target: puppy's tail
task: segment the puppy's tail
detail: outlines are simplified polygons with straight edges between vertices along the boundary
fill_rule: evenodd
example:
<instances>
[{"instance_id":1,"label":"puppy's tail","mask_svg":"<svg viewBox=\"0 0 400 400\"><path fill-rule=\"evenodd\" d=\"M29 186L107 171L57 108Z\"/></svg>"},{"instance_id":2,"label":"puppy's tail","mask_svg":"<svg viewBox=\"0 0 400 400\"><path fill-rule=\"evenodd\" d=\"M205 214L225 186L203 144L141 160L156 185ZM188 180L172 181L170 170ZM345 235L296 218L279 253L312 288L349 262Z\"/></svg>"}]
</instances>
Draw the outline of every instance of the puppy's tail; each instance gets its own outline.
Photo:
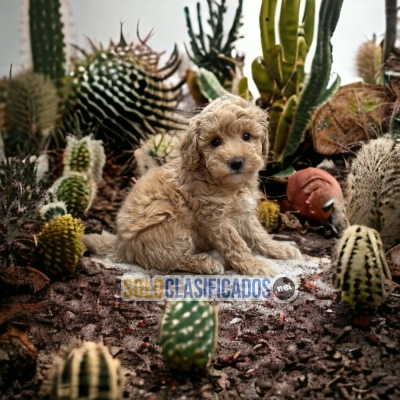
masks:
<instances>
[{"instance_id":1,"label":"puppy's tail","mask_svg":"<svg viewBox=\"0 0 400 400\"><path fill-rule=\"evenodd\" d=\"M102 234L88 234L83 236L83 242L86 248L91 252L101 257L108 257L112 259L115 258L115 252L117 241L117 236L109 233L103 230Z\"/></svg>"}]
</instances>

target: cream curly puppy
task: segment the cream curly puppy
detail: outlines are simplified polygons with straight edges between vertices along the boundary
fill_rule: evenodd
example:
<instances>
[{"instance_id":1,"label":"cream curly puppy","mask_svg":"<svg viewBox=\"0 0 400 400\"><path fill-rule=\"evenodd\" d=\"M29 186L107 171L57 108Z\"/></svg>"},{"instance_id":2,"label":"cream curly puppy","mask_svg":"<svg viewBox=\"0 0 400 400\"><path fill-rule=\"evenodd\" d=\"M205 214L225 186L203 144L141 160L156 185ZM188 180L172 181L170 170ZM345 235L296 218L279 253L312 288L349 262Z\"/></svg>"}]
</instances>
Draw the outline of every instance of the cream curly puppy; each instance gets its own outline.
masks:
<instances>
[{"instance_id":1,"label":"cream curly puppy","mask_svg":"<svg viewBox=\"0 0 400 400\"><path fill-rule=\"evenodd\" d=\"M256 216L258 193L258 172L264 168L268 148L266 115L262 110L237 96L225 95L209 104L202 112L191 119L188 132L181 143L181 157L161 167L152 169L138 181L126 199L117 217L117 236L105 232L101 235L85 235L84 242L87 248L102 256L108 256L116 262L135 263L146 269L156 268L165 271L181 270L192 273L215 274L223 272L225 266L245 275L271 275L275 272L273 267L264 260L255 258L255 254L278 259L301 258L299 250L292 246L274 241L269 237Z\"/></svg>"}]
</instances>

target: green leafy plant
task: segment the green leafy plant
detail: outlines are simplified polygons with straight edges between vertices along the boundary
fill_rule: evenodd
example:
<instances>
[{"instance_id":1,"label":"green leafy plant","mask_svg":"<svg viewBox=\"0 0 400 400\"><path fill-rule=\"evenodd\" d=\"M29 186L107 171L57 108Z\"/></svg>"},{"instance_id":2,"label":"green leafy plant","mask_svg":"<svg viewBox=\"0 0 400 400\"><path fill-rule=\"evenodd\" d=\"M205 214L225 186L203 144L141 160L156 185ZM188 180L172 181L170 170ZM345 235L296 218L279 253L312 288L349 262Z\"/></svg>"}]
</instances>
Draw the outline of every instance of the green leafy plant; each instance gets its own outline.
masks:
<instances>
[{"instance_id":1,"label":"green leafy plant","mask_svg":"<svg viewBox=\"0 0 400 400\"><path fill-rule=\"evenodd\" d=\"M211 361L217 342L218 320L218 313L215 307L208 302L187 300L168 303L162 321L160 337L160 343L164 360L167 366L174 369L188 370L192 368L205 368Z\"/></svg>"},{"instance_id":2,"label":"green leafy plant","mask_svg":"<svg viewBox=\"0 0 400 400\"><path fill-rule=\"evenodd\" d=\"M79 219L74 218L69 214L55 217L45 224L41 232L38 236L37 256L38 266L51 276L59 277L60 276L64 277L75 273L81 257L83 249L82 239L84 231L83 225Z\"/></svg>"},{"instance_id":3,"label":"green leafy plant","mask_svg":"<svg viewBox=\"0 0 400 400\"><path fill-rule=\"evenodd\" d=\"M185 6L184 10L186 18L186 22L190 39L190 44L193 56L187 51L190 58L198 67L203 68L213 73L224 87L229 89L231 85L233 77L232 71L235 65L229 60L233 58L232 52L234 48L234 43L242 36L239 36L239 28L243 25L241 21L242 13L243 0L239 0L234 19L225 43L223 43L224 37L224 15L227 9L225 5L227 0L223 0L219 3L211 0L207 0L209 12L209 18L207 21L211 29L211 34L205 34L202 22L201 6L199 2L197 4L197 16L199 33L195 34L193 30L192 25L189 8ZM208 47L206 43L207 36Z\"/></svg>"}]
</instances>

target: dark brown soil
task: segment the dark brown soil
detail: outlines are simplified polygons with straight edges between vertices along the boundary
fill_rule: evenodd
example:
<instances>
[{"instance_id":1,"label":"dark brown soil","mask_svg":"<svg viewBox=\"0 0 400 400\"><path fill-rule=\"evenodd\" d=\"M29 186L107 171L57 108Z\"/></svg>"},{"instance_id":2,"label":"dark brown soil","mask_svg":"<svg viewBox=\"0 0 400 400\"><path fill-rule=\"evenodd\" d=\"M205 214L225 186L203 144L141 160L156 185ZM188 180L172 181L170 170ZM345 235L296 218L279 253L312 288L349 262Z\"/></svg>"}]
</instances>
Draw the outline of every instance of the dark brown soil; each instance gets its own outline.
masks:
<instances>
[{"instance_id":1,"label":"dark brown soil","mask_svg":"<svg viewBox=\"0 0 400 400\"><path fill-rule=\"evenodd\" d=\"M218 346L209 371L184 374L164 370L158 339L159 324L165 304L152 302L123 302L120 296L120 270L107 269L83 256L79 273L64 282L53 282L35 293L16 294L2 299L1 323L4 331L7 321L20 322L26 325L28 337L38 351L36 372L31 380L8 380L0 395L0 400L47 398L45 382L54 357L61 345L67 345L76 339L102 341L127 369L124 398L147 399L259 399L400 399L400 291L398 285L384 304L374 313L369 327L361 328L346 305L339 302L337 292L322 289L315 281L331 285L332 268L325 268L319 275L301 279L298 298L291 304L278 304L272 300L264 303L227 302L219 304L219 325ZM84 221L88 232L113 231L116 212L131 183L129 179L114 177L100 187L97 199ZM331 256L335 240L310 231L304 233L287 231L282 233L296 241L304 254L321 257Z\"/></svg>"}]
</instances>

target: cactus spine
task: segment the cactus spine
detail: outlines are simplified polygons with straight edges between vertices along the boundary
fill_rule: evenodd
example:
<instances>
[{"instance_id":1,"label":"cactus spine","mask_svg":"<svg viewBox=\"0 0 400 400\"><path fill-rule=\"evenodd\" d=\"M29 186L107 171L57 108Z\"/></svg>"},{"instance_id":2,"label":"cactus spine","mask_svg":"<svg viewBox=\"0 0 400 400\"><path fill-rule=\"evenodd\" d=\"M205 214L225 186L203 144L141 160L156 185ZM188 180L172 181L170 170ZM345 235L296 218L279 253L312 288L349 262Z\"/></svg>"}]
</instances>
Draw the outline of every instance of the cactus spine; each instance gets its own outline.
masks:
<instances>
[{"instance_id":1,"label":"cactus spine","mask_svg":"<svg viewBox=\"0 0 400 400\"><path fill-rule=\"evenodd\" d=\"M342 300L350 304L351 307L355 308L363 306L371 307L378 306L384 301L386 295L383 278L385 273L388 279L391 279L391 274L384 255L382 243L379 233L375 230L364 226L354 225L347 228L338 244L337 251L337 270L334 279L334 286L342 291Z\"/></svg>"},{"instance_id":2,"label":"cactus spine","mask_svg":"<svg viewBox=\"0 0 400 400\"><path fill-rule=\"evenodd\" d=\"M259 208L259 219L260 221L268 232L271 232L278 229L280 225L280 208L279 203L275 200L265 200L260 203Z\"/></svg>"},{"instance_id":3,"label":"cactus spine","mask_svg":"<svg viewBox=\"0 0 400 400\"><path fill-rule=\"evenodd\" d=\"M211 361L217 342L218 318L218 313L216 307L207 302L186 300L168 303L162 321L160 339L160 343L164 360L167 366L174 369L188 370L192 368L205 368Z\"/></svg>"},{"instance_id":4,"label":"cactus spine","mask_svg":"<svg viewBox=\"0 0 400 400\"><path fill-rule=\"evenodd\" d=\"M65 74L65 65L66 61L63 28L63 24L61 20L61 14L60 10L61 4L60 0L29 0L29 17L30 39L33 62L33 68L35 72L41 73L53 79L62 78Z\"/></svg>"},{"instance_id":5,"label":"cactus spine","mask_svg":"<svg viewBox=\"0 0 400 400\"><path fill-rule=\"evenodd\" d=\"M44 225L42 232L38 235L38 247L37 245L38 260L45 271L54 276L64 276L74 274L78 265L83 249L82 239L84 231L83 225L80 220L74 218L69 214L58 216L52 219Z\"/></svg>"},{"instance_id":6,"label":"cactus spine","mask_svg":"<svg viewBox=\"0 0 400 400\"><path fill-rule=\"evenodd\" d=\"M113 358L109 352L107 347L101 344L92 342L84 342L80 348L75 349L70 353L65 362L60 362L56 363L53 373L51 398L55 400L75 400L80 399L93 400L97 399L108 400L118 400L122 398L123 378L122 369L118 360Z\"/></svg>"},{"instance_id":7,"label":"cactus spine","mask_svg":"<svg viewBox=\"0 0 400 400\"><path fill-rule=\"evenodd\" d=\"M77 172L86 174L98 183L102 181L102 172L106 159L103 146L101 141L92 139L92 136L86 136L79 140L71 136L67 136L67 145L64 154L64 168L63 175L67 175L71 172Z\"/></svg>"},{"instance_id":8,"label":"cactus spine","mask_svg":"<svg viewBox=\"0 0 400 400\"><path fill-rule=\"evenodd\" d=\"M65 202L68 212L75 216L83 216L89 208L96 193L96 184L85 174L71 172L67 175L60 177L49 190L51 194L54 194L59 201Z\"/></svg>"}]
</instances>

